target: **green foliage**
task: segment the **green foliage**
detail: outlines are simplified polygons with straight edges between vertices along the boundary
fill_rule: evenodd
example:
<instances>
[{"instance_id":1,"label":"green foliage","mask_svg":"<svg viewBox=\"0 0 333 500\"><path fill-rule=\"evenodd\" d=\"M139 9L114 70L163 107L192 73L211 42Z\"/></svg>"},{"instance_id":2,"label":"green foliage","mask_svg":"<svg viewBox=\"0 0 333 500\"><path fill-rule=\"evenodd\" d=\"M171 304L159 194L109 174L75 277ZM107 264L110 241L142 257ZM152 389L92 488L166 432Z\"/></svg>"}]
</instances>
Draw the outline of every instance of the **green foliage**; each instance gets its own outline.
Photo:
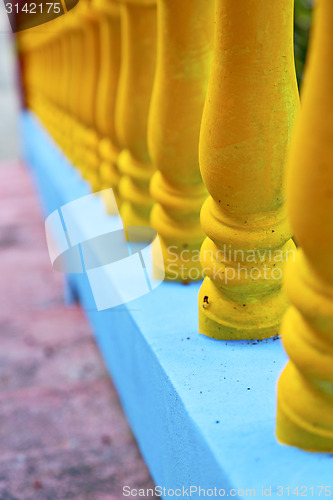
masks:
<instances>
[{"instance_id":1,"label":"green foliage","mask_svg":"<svg viewBox=\"0 0 333 500\"><path fill-rule=\"evenodd\" d=\"M295 28L294 32L295 52L295 61L297 77L299 88L301 85L308 44L309 34L311 20L312 8L313 0L295 0Z\"/></svg>"}]
</instances>

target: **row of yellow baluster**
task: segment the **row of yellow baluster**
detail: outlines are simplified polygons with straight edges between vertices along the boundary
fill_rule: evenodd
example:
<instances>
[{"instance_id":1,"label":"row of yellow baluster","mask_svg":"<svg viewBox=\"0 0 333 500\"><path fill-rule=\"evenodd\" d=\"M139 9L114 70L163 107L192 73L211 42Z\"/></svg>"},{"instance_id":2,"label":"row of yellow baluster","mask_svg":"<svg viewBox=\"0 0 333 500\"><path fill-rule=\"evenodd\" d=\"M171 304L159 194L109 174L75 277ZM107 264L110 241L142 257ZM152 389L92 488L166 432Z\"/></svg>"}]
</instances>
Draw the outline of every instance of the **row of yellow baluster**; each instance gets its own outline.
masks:
<instances>
[{"instance_id":1,"label":"row of yellow baluster","mask_svg":"<svg viewBox=\"0 0 333 500\"><path fill-rule=\"evenodd\" d=\"M81 0L78 6L63 17L19 36L25 69L24 78L29 107L36 112L64 151L96 191L110 187L114 189L125 225L152 225L159 234L163 250L166 279L186 282L201 278L202 268L205 276L199 295L199 332L218 339L261 339L276 336L288 303L282 287L285 264L289 261L285 280L291 306L284 318L281 330L290 361L279 380L277 434L281 441L313 450L333 451L333 72L333 0L317 0L314 31L298 125L292 134L298 107L298 96L293 55L293 0L270 1L264 0L156 0ZM301 250L296 253L289 221ZM294 140L287 160L291 136Z\"/></svg>"}]
</instances>

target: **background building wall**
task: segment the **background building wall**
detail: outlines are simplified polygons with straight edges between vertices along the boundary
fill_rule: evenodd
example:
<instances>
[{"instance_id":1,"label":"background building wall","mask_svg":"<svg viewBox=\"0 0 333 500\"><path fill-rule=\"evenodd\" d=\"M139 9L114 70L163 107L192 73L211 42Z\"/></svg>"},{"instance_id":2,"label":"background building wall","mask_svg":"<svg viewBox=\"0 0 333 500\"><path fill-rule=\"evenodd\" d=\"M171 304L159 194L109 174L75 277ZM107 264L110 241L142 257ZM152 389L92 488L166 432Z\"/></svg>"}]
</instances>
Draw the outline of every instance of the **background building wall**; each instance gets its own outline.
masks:
<instances>
[{"instance_id":1,"label":"background building wall","mask_svg":"<svg viewBox=\"0 0 333 500\"><path fill-rule=\"evenodd\" d=\"M3 2L0 2L0 161L9 161L17 159L19 155L18 126L17 124L18 108L19 108L16 82L15 55L14 49L15 49L14 41L4 6Z\"/></svg>"}]
</instances>

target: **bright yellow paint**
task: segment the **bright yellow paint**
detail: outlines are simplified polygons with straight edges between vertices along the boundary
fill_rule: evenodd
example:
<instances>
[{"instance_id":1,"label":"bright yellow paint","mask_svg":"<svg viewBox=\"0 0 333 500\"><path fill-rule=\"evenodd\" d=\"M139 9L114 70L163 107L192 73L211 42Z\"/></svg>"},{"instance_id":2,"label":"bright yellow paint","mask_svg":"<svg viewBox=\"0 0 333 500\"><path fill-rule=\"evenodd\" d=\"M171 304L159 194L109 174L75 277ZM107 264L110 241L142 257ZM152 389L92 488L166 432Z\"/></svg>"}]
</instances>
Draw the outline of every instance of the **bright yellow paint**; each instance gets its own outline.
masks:
<instances>
[{"instance_id":1,"label":"bright yellow paint","mask_svg":"<svg viewBox=\"0 0 333 500\"><path fill-rule=\"evenodd\" d=\"M158 51L156 75L150 112L148 137L150 154L157 171L152 178L151 186L151 194L155 202L151 215L151 223L159 235L162 246L166 279L185 281L202 278L200 262L198 258L199 250L204 237L199 218L201 206L207 195L199 170L198 151L200 125L211 63L214 27L214 0L184 0L180 1L158 0Z\"/></svg>"},{"instance_id":2,"label":"bright yellow paint","mask_svg":"<svg viewBox=\"0 0 333 500\"><path fill-rule=\"evenodd\" d=\"M295 263L288 266L286 276L286 289L292 304L282 323L283 342L290 360L278 383L277 437L281 442L313 451L333 451L333 4L332 0L317 0L315 12L313 36L302 94L302 106L288 162L288 206L291 223L300 249Z\"/></svg>"},{"instance_id":3,"label":"bright yellow paint","mask_svg":"<svg viewBox=\"0 0 333 500\"><path fill-rule=\"evenodd\" d=\"M149 225L149 217L152 204L152 200L149 194L149 184L153 169L149 156L147 142L147 128L148 114L155 70L156 52L156 7L155 2L140 1L125 1L121 3L122 43L120 80L116 106L116 131L122 150L118 158L118 167L122 176L119 185L119 191L122 202L121 213L125 226L142 226Z\"/></svg>"},{"instance_id":4,"label":"bright yellow paint","mask_svg":"<svg viewBox=\"0 0 333 500\"><path fill-rule=\"evenodd\" d=\"M68 12L64 17L64 21L68 24L68 33L67 46L68 58L70 66L69 71L70 76L68 82L68 106L67 125L65 132L67 139L67 146L64 150L74 164L79 164L80 154L77 154L77 139L81 125L78 119L78 111L80 104L79 98L80 94L79 89L81 85L84 61L84 50L83 45L84 29L79 15L76 9ZM56 82L57 71L56 75L52 75Z\"/></svg>"},{"instance_id":5,"label":"bright yellow paint","mask_svg":"<svg viewBox=\"0 0 333 500\"><path fill-rule=\"evenodd\" d=\"M120 50L121 46L120 13L119 5L113 1L107 0L95 0L94 5L101 15L100 22L100 39L101 61L99 73L99 79L96 99L96 122L99 135L99 144L98 148L100 160L99 173L100 189L112 188L119 205L118 192L118 185L120 178L117 165L117 161L120 150L115 129L115 109L120 69Z\"/></svg>"},{"instance_id":6,"label":"bright yellow paint","mask_svg":"<svg viewBox=\"0 0 333 500\"><path fill-rule=\"evenodd\" d=\"M99 190L99 180L98 169L99 165L98 148L98 137L96 129L96 97L98 85L99 71L101 62L100 39L99 25L100 21L100 15L89 2L82 4L82 8L79 12L80 20L83 26L83 38L82 55L84 59L84 63L82 69L81 81L78 90L80 102L77 111L81 128L78 138L79 146L79 156L77 165L91 185L93 191Z\"/></svg>"},{"instance_id":7,"label":"bright yellow paint","mask_svg":"<svg viewBox=\"0 0 333 500\"><path fill-rule=\"evenodd\" d=\"M298 96L293 57L293 0L268 1L264 0L216 0L216 36L212 69L203 117L200 141L200 166L204 182L210 194L202 209L201 222L207 236L201 248L201 261L206 277L199 293L199 332L218 339L244 339L265 338L277 334L281 318L287 306L287 301L281 290L281 276L285 263L275 261L278 252L284 261L288 251L292 251L294 247L286 217L284 188L283 184L285 157L298 103Z\"/></svg>"},{"instance_id":8,"label":"bright yellow paint","mask_svg":"<svg viewBox=\"0 0 333 500\"><path fill-rule=\"evenodd\" d=\"M71 24L65 21L62 25L58 24L57 42L59 66L58 65L57 77L53 85L55 85L54 92L50 97L54 96L58 99L57 112L58 110L57 121L57 126L55 131L56 135L56 139L61 148L67 153L70 149L70 124L69 119L70 97L71 73L72 73L71 66L73 57L69 47L72 28Z\"/></svg>"}]
</instances>

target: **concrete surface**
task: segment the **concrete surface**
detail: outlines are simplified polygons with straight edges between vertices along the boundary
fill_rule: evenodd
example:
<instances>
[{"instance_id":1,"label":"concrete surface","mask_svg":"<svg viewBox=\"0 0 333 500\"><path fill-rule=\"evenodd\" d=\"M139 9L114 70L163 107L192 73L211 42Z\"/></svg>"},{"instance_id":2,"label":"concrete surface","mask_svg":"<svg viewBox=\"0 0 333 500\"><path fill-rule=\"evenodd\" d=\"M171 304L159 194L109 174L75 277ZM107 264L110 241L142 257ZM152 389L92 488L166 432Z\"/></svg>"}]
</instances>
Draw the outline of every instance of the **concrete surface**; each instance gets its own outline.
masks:
<instances>
[{"instance_id":1,"label":"concrete surface","mask_svg":"<svg viewBox=\"0 0 333 500\"><path fill-rule=\"evenodd\" d=\"M89 327L80 308L75 305L65 308L62 297L63 277L52 269L47 252L43 222L27 171L17 164L0 168L0 439L0 500L121 500L123 485L129 485L133 488L153 488L152 482L121 409L116 392L104 367Z\"/></svg>"}]
</instances>

